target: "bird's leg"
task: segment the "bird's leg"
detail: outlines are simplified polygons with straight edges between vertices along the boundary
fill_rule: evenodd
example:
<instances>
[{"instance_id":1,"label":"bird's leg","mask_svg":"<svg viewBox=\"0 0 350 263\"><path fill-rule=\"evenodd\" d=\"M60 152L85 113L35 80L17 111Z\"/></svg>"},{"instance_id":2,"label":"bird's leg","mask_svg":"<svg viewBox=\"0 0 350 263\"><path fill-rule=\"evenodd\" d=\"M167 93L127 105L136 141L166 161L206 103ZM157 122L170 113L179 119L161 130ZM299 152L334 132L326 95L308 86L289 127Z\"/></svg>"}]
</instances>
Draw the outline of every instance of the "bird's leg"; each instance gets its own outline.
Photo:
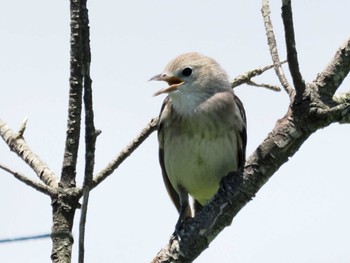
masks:
<instances>
[{"instance_id":1,"label":"bird's leg","mask_svg":"<svg viewBox=\"0 0 350 263\"><path fill-rule=\"evenodd\" d=\"M221 180L220 185L220 189L225 193L227 200L231 206L232 204L231 199L232 201L232 195L236 193L236 187L241 184L242 180L242 178L240 175L241 169L236 170L238 171L231 172Z\"/></svg>"},{"instance_id":2,"label":"bird's leg","mask_svg":"<svg viewBox=\"0 0 350 263\"><path fill-rule=\"evenodd\" d=\"M202 210L203 206L203 205L200 204L197 200L193 199L193 217L194 217Z\"/></svg>"},{"instance_id":3,"label":"bird's leg","mask_svg":"<svg viewBox=\"0 0 350 263\"><path fill-rule=\"evenodd\" d=\"M181 188L179 192L178 191L180 202L179 217L175 227L175 230L173 234L172 235L171 239L178 239L179 235L180 230L181 231L186 220L191 217L191 212L189 204L189 199L187 191L183 188Z\"/></svg>"}]
</instances>

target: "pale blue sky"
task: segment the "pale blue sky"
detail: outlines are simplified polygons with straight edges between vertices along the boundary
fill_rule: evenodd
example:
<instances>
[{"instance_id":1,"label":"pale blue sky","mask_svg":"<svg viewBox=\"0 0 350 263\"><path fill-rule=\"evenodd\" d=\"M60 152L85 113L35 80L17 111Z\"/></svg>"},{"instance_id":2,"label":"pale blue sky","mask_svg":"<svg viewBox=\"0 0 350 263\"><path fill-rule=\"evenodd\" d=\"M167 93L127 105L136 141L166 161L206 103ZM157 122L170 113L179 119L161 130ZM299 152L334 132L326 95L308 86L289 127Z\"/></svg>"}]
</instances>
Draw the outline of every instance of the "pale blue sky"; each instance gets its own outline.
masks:
<instances>
[{"instance_id":1,"label":"pale blue sky","mask_svg":"<svg viewBox=\"0 0 350 263\"><path fill-rule=\"evenodd\" d=\"M251 69L271 63L260 10L261 1L215 1L204 0L171 2L158 0L142 1L88 1L90 15L94 101L96 128L103 130L97 141L96 172L100 170L158 113L164 97L151 97L163 84L147 82L149 78L160 72L168 61L183 52L196 51L215 58L232 78ZM349 199L350 173L349 169L350 125L335 125L315 133L301 148L272 178L234 220L196 261L201 263L222 262L248 263L253 262L285 263L328 262L350 262L350 225ZM0 11L0 117L16 130L25 116L29 118L25 138L34 151L59 175L62 162L66 124L69 69L69 1L37 1L3 1ZM177 219L177 213L166 193L157 159L157 142L155 132L115 173L92 192L87 221L86 244L86 262L149 262L160 248L165 245ZM350 1L340 0L336 2L312 0L293 2L297 46L301 70L306 81L312 81L318 72L323 70L337 49L349 35ZM10 175L0 170L0 196L2 210L0 220L0 238L46 233L51 231L51 210L49 198L17 181ZM242 86L235 90L245 105L248 118L248 157L287 110L288 98L285 92L276 93L258 88ZM0 245L0 262L49 262L51 239ZM35 178L34 173L9 151L4 142L0 142L0 162ZM281 57L285 57L282 23L280 17L280 1L271 1L272 17ZM258 79L271 84L279 84L272 71ZM82 180L83 162L80 158L78 180ZM74 245L73 262L77 262L77 246ZM341 87L343 91L350 89L350 80ZM73 232L77 242L78 232L76 223Z\"/></svg>"}]
</instances>

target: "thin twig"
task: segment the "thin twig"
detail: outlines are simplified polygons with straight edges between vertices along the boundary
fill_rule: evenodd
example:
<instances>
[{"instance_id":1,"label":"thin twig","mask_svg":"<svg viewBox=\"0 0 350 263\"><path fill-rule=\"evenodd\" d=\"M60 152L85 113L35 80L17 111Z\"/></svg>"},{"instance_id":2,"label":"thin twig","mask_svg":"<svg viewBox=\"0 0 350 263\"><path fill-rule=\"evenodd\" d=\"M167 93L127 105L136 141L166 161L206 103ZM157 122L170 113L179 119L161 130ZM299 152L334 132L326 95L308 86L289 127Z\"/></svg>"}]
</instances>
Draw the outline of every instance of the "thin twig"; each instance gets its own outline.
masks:
<instances>
[{"instance_id":1,"label":"thin twig","mask_svg":"<svg viewBox=\"0 0 350 263\"><path fill-rule=\"evenodd\" d=\"M101 171L95 176L92 182L91 188L94 188L110 175L114 172L115 168L116 170L120 164L144 141L148 138L149 135L156 130L158 122L158 118L153 118L140 133L139 135L124 148L115 159L114 159Z\"/></svg>"},{"instance_id":2,"label":"thin twig","mask_svg":"<svg viewBox=\"0 0 350 263\"><path fill-rule=\"evenodd\" d=\"M305 90L305 82L300 72L295 40L295 36L293 22L293 17L292 13L291 0L283 0L282 9L282 17L284 25L285 37L287 53L287 57L289 68L293 81L296 93L296 99L297 101L302 99L302 96Z\"/></svg>"},{"instance_id":3,"label":"thin twig","mask_svg":"<svg viewBox=\"0 0 350 263\"><path fill-rule=\"evenodd\" d=\"M24 136L23 135L26 129L27 121L28 123L28 118L26 117L23 121L17 133L17 137L19 138Z\"/></svg>"},{"instance_id":4,"label":"thin twig","mask_svg":"<svg viewBox=\"0 0 350 263\"><path fill-rule=\"evenodd\" d=\"M263 4L261 9L264 21L265 28L270 52L274 66L274 67L276 74L280 81L283 87L291 98L292 98L294 93L294 89L291 87L287 79L281 66L281 64L278 53L276 40L275 37L272 24L270 17L270 13L269 2L268 0L263 0Z\"/></svg>"},{"instance_id":5,"label":"thin twig","mask_svg":"<svg viewBox=\"0 0 350 263\"><path fill-rule=\"evenodd\" d=\"M275 65L268 65L268 66L257 68L253 70L251 70L234 78L231 84L232 88L234 88L240 85L245 84L250 84L252 78L263 74L265 72L275 67L273 66ZM271 89L275 91L280 91L280 87L270 85L268 86L275 87L273 88L266 87L266 88ZM281 62L281 65L287 62L287 60ZM255 86L261 87L263 87L259 85L257 85ZM269 84L262 84L264 85L268 85Z\"/></svg>"},{"instance_id":6,"label":"thin twig","mask_svg":"<svg viewBox=\"0 0 350 263\"><path fill-rule=\"evenodd\" d=\"M274 91L281 91L280 87L278 86L273 85L264 83L257 83L253 81L249 81L245 84L256 87L260 87L268 89Z\"/></svg>"},{"instance_id":7,"label":"thin twig","mask_svg":"<svg viewBox=\"0 0 350 263\"><path fill-rule=\"evenodd\" d=\"M47 185L52 188L56 188L58 184L57 179L52 170L35 154L32 151L22 136L18 133L14 133L8 126L5 122L0 119L0 135L9 147L11 151L15 152L21 159L31 167L40 179ZM21 128L23 134L24 129Z\"/></svg>"},{"instance_id":8,"label":"thin twig","mask_svg":"<svg viewBox=\"0 0 350 263\"><path fill-rule=\"evenodd\" d=\"M39 181L35 181L24 175L16 171L14 171L8 167L4 165L0 164L0 169L1 169L11 174L20 181L24 183L29 186L30 186L38 191L50 196L56 195L55 194L55 189L52 188L43 184Z\"/></svg>"}]
</instances>

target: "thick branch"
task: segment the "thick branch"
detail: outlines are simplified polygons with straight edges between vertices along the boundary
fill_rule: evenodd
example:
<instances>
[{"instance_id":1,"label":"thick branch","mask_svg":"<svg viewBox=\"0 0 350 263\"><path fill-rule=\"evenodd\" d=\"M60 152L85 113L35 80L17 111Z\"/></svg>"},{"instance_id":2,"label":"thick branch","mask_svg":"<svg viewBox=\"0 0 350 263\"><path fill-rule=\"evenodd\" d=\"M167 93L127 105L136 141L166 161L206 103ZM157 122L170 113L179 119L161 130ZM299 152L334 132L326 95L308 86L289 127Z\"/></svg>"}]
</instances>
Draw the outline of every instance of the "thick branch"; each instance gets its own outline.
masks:
<instances>
[{"instance_id":1,"label":"thick branch","mask_svg":"<svg viewBox=\"0 0 350 263\"><path fill-rule=\"evenodd\" d=\"M276 40L275 37L272 24L270 17L270 13L269 2L268 0L263 0L263 4L261 9L264 20L264 23L270 52L274 66L276 74L278 77L283 87L291 98L293 97L294 91L294 90L290 85L288 81L285 76L284 72L281 66L281 64L278 53Z\"/></svg>"},{"instance_id":2,"label":"thick branch","mask_svg":"<svg viewBox=\"0 0 350 263\"><path fill-rule=\"evenodd\" d=\"M70 0L70 14L71 22L70 26L71 30L70 49L70 83L68 113L67 128L64 155L61 176L57 198L52 199L53 216L52 237L53 244L51 256L53 262L57 263L70 262L71 259L73 240L71 232L76 208L79 207L78 197L75 193L76 180L76 169L80 135L80 128L82 105L82 89L84 65L83 61L82 18L82 0Z\"/></svg>"},{"instance_id":3,"label":"thick branch","mask_svg":"<svg viewBox=\"0 0 350 263\"><path fill-rule=\"evenodd\" d=\"M256 194L260 189L281 166L292 156L297 152L300 147L308 138L313 133L319 129L326 127L331 123L338 122L341 118L349 120L350 112L350 103L345 103L332 108L323 110L320 106L318 96L309 94L318 90L310 90L304 94L303 100L297 105L290 105L288 112L283 118L276 123L275 127L264 141L247 160L243 173L240 171L225 177L218 192L210 202L204 206L202 211L194 218L188 221L183 229L179 234L179 239L174 241L170 240L169 244L158 253L152 262L192 262L226 226L230 225L234 217Z\"/></svg>"},{"instance_id":4,"label":"thick branch","mask_svg":"<svg viewBox=\"0 0 350 263\"><path fill-rule=\"evenodd\" d=\"M284 163L296 152L305 140L309 137L311 133L306 133L296 127L291 120L291 111L283 119L276 123L275 128L250 157L246 163L243 175L241 172L226 177L219 191L209 203L205 205L200 214L188 222L185 226L179 237L180 243L176 243L171 242L162 250L158 254L152 262L191 262L201 253L223 228L230 225L234 216L253 198L258 191L279 168Z\"/></svg>"},{"instance_id":5,"label":"thick branch","mask_svg":"<svg viewBox=\"0 0 350 263\"><path fill-rule=\"evenodd\" d=\"M31 167L40 179L47 185L52 188L56 188L58 183L57 184L57 179L52 170L36 155L32 151L26 142L22 135L24 131L24 125L17 134L12 131L5 122L0 119L0 135L9 147L11 151L15 152L21 159Z\"/></svg>"},{"instance_id":6,"label":"thick branch","mask_svg":"<svg viewBox=\"0 0 350 263\"><path fill-rule=\"evenodd\" d=\"M71 0L71 38L70 81L68 114L66 138L61 179L61 184L64 188L75 185L76 168L78 153L80 134L81 113L82 105L82 91L83 71L83 67L82 63L83 59L82 48L82 38L80 20L81 15L80 0Z\"/></svg>"},{"instance_id":7,"label":"thick branch","mask_svg":"<svg viewBox=\"0 0 350 263\"><path fill-rule=\"evenodd\" d=\"M56 194L55 189L53 189L39 182L35 181L24 175L18 172L12 170L6 166L0 164L0 169L1 169L11 174L20 181L26 184L27 185L32 187L38 191L50 196L52 196Z\"/></svg>"},{"instance_id":8,"label":"thick branch","mask_svg":"<svg viewBox=\"0 0 350 263\"><path fill-rule=\"evenodd\" d=\"M328 98L332 98L336 91L338 89L350 70L350 37L344 43L337 51L334 57L323 72L319 73L313 83L320 89L320 94L325 94Z\"/></svg>"},{"instance_id":9,"label":"thick branch","mask_svg":"<svg viewBox=\"0 0 350 263\"><path fill-rule=\"evenodd\" d=\"M287 54L287 58L290 72L292 77L296 93L296 99L297 101L301 99L303 94L305 90L305 83L300 72L298 60L296 47L294 30L293 21L292 9L290 0L283 0L282 11L282 17L284 25Z\"/></svg>"}]
</instances>

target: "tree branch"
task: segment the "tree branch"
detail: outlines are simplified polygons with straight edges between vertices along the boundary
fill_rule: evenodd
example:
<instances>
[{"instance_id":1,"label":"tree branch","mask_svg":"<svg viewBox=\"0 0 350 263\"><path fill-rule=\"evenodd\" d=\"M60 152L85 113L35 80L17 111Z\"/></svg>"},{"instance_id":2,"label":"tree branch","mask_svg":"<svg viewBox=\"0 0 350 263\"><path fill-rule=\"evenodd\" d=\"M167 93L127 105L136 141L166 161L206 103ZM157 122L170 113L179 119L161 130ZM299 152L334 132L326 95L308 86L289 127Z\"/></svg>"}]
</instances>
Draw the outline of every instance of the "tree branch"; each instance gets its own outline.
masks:
<instances>
[{"instance_id":1,"label":"tree branch","mask_svg":"<svg viewBox=\"0 0 350 263\"><path fill-rule=\"evenodd\" d=\"M326 95L327 98L332 98L336 91L340 86L343 81L349 72L350 68L350 37L344 43L337 51L335 55L323 72L319 73L313 83L320 89L320 93Z\"/></svg>"},{"instance_id":2,"label":"tree branch","mask_svg":"<svg viewBox=\"0 0 350 263\"><path fill-rule=\"evenodd\" d=\"M153 118L140 133L140 134L125 147L114 160L113 160L101 171L94 177L91 185L91 189L94 188L110 175L114 172L115 168L116 170L120 164L140 145L145 141L152 132L156 130L158 123L158 118Z\"/></svg>"},{"instance_id":3,"label":"tree branch","mask_svg":"<svg viewBox=\"0 0 350 263\"><path fill-rule=\"evenodd\" d=\"M23 161L31 167L40 179L47 185L52 188L56 188L58 183L57 184L57 179L52 170L36 155L32 151L26 142L22 135L23 135L25 128L25 121L22 125L19 133L14 133L8 126L5 122L0 119L0 135L9 147L11 151L15 152Z\"/></svg>"},{"instance_id":4,"label":"tree branch","mask_svg":"<svg viewBox=\"0 0 350 263\"><path fill-rule=\"evenodd\" d=\"M233 89L238 86L244 84L261 87L263 87L276 91L280 91L280 88L276 86L269 85L263 86L266 84L260 84L262 85L257 84L251 80L254 77L258 76L271 69L274 68L274 65L269 65L261 68L257 68L240 75L233 79L231 86ZM281 65L287 62L286 60L281 62Z\"/></svg>"},{"instance_id":5,"label":"tree branch","mask_svg":"<svg viewBox=\"0 0 350 263\"><path fill-rule=\"evenodd\" d=\"M229 226L236 215L256 194L261 188L284 163L298 151L300 147L309 137L314 132L342 119L349 121L350 117L350 104L348 103L329 109L323 110L320 106L317 94L308 95L318 90L311 90L311 86L308 91L304 94L303 100L297 105L291 103L287 113L283 118L277 121L275 127L269 135L247 160L243 172L239 171L225 177L217 194L206 204L198 215L186 222L184 228L180 231L178 239L172 240L162 249L153 260L152 263L177 262L192 262L225 227ZM316 110L319 114L314 114Z\"/></svg>"},{"instance_id":6,"label":"tree branch","mask_svg":"<svg viewBox=\"0 0 350 263\"><path fill-rule=\"evenodd\" d=\"M256 87L260 87L268 89L274 91L279 91L281 90L279 86L271 85L272 84L261 83L257 83L253 81L247 81L247 83L245 84Z\"/></svg>"},{"instance_id":7,"label":"tree branch","mask_svg":"<svg viewBox=\"0 0 350 263\"><path fill-rule=\"evenodd\" d=\"M69 84L70 82L67 126L65 146L61 176L58 191L58 196L52 199L53 216L52 237L53 245L51 255L52 261L56 263L67 262L71 262L73 240L71 232L73 226L73 222L76 209L80 206L78 201L80 196L77 195L76 186L76 169L78 154L80 136L82 103L82 89L84 65L83 58L82 18L83 9L82 0L70 0L70 17L71 21L70 26L70 75Z\"/></svg>"},{"instance_id":8,"label":"tree branch","mask_svg":"<svg viewBox=\"0 0 350 263\"><path fill-rule=\"evenodd\" d=\"M296 93L296 97L297 103L301 99L303 94L305 90L305 83L299 69L299 64L297 54L295 39L292 10L291 4L291 0L282 0L282 17L284 25L285 37L287 53L287 57L289 68L293 81Z\"/></svg>"},{"instance_id":9,"label":"tree branch","mask_svg":"<svg viewBox=\"0 0 350 263\"><path fill-rule=\"evenodd\" d=\"M56 193L55 189L54 189L39 182L37 182L22 174L18 172L12 170L6 166L1 164L0 165L0 169L1 169L11 174L20 181L26 184L27 185L32 187L38 191L50 196L53 196L58 193Z\"/></svg>"},{"instance_id":10,"label":"tree branch","mask_svg":"<svg viewBox=\"0 0 350 263\"><path fill-rule=\"evenodd\" d=\"M350 103L350 92L345 92L347 93L339 93L334 95L333 98L334 101L339 104L344 103Z\"/></svg>"},{"instance_id":11,"label":"tree branch","mask_svg":"<svg viewBox=\"0 0 350 263\"><path fill-rule=\"evenodd\" d=\"M94 123L93 101L92 96L92 81L90 75L91 54L90 47L90 38L89 25L88 10L86 4L86 0L82 1L82 21L81 25L82 27L83 57L84 91L85 121L85 172L83 186L83 200L79 228L79 263L83 263L84 259L85 245L84 247L85 235L85 230L88 206L89 196L94 169L95 159L95 149L96 139L100 132L101 131L96 131Z\"/></svg>"},{"instance_id":12,"label":"tree branch","mask_svg":"<svg viewBox=\"0 0 350 263\"><path fill-rule=\"evenodd\" d=\"M263 3L261 11L264 19L264 23L270 52L274 66L276 74L280 81L283 87L286 91L290 97L290 98L293 97L294 91L293 87L291 87L287 79L281 66L281 64L278 53L276 40L275 37L272 24L270 17L270 13L269 2L268 0L263 0Z\"/></svg>"},{"instance_id":13,"label":"tree branch","mask_svg":"<svg viewBox=\"0 0 350 263\"><path fill-rule=\"evenodd\" d=\"M320 118L328 119L331 118L334 122L338 122L341 124L350 123L350 103L341 103L333 107L324 109L322 108L317 108L316 113L319 119Z\"/></svg>"},{"instance_id":14,"label":"tree branch","mask_svg":"<svg viewBox=\"0 0 350 263\"><path fill-rule=\"evenodd\" d=\"M295 153L306 139L310 136L311 132L306 133L294 125L292 118L292 113L290 110L286 116L276 123L276 126L264 141L247 160L244 170L226 177L225 178L220 189L213 199L204 206L202 211L194 218L188 222L180 233L179 238L180 242L176 241L174 244L171 240L168 245L158 253L152 262L192 262L225 227L230 225L234 217L255 195L258 191L279 168L283 164Z\"/></svg>"},{"instance_id":15,"label":"tree branch","mask_svg":"<svg viewBox=\"0 0 350 263\"><path fill-rule=\"evenodd\" d=\"M76 167L78 154L80 134L81 113L82 107L82 93L83 71L83 67L82 62L83 58L82 49L82 41L80 19L81 13L80 0L71 0L71 44L70 77L69 103L68 110L67 128L65 146L64 155L61 178L61 183L64 188L75 185Z\"/></svg>"}]
</instances>

